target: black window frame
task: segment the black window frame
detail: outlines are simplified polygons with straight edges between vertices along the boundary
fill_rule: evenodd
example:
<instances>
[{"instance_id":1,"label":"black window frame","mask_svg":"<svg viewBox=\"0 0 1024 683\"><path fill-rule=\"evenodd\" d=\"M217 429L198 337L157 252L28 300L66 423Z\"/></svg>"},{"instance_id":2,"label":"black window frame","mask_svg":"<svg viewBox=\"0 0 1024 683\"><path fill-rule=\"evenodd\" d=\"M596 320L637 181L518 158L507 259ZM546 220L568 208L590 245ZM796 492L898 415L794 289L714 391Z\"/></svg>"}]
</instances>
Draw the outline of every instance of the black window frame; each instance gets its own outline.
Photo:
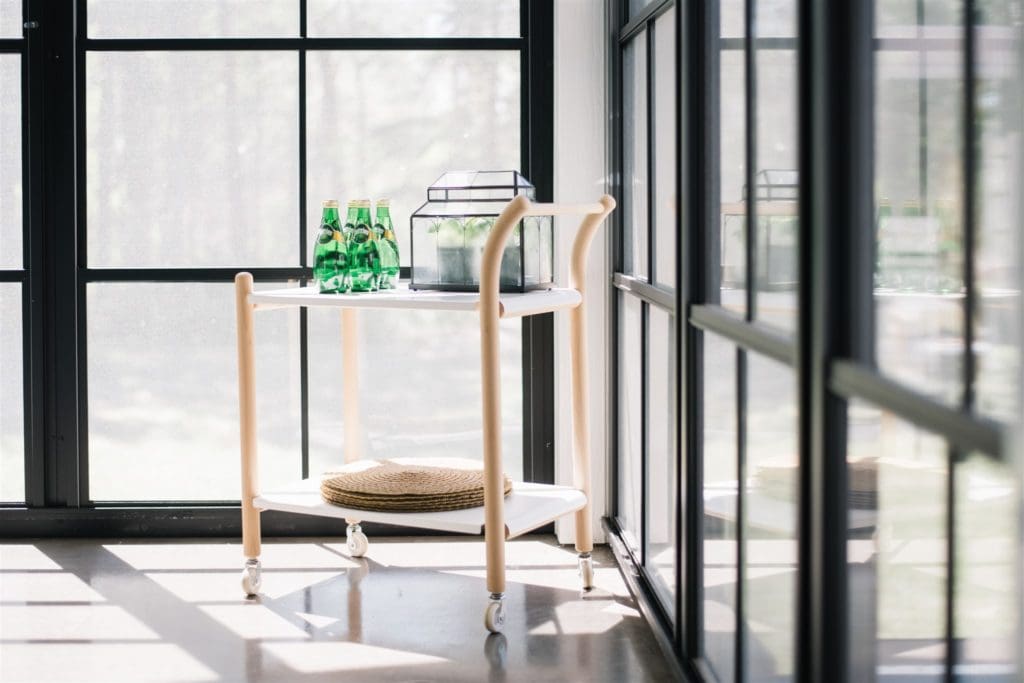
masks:
<instances>
[{"instance_id":1,"label":"black window frame","mask_svg":"<svg viewBox=\"0 0 1024 683\"><path fill-rule=\"evenodd\" d=\"M87 33L88 0L60 3L43 0L23 0L24 38L0 40L0 52L22 54L22 110L25 244L23 269L0 271L0 281L22 281L25 415L25 504L0 504L0 538L67 535L230 536L241 533L237 501L92 503L88 495L88 413L85 285L94 282L231 282L239 268L89 268L86 257L85 136L86 55L90 52L227 50L244 51L290 51L298 54L299 175L297 224L300 260L298 267L248 269L258 282L306 281L311 275L307 254L306 151L306 53L312 50L516 50L520 56L521 171L535 184L539 201L553 200L553 6L541 0L520 0L519 37L423 37L307 38L307 0L296 0L300 32L293 38L90 38ZM524 479L548 484L554 481L554 394L553 313L522 320L523 438ZM340 527L328 519L272 513L265 515L265 530L272 535L336 535ZM300 311L300 378L302 474L309 475L309 436L307 315ZM370 524L369 533L422 533L415 530Z\"/></svg>"},{"instance_id":2,"label":"black window frame","mask_svg":"<svg viewBox=\"0 0 1024 683\"><path fill-rule=\"evenodd\" d=\"M613 222L611 287L650 305L677 311L677 462L680 467L676 602L669 606L660 602L642 556L625 544L616 515L618 496L618 309L614 296L608 312L610 449L608 515L604 523L626 579L665 650L684 675L714 681L717 675L702 655L703 490L702 465L704 334L712 333L737 347L737 464L740 480L744 480L746 364L751 353L790 367L797 380L799 462L798 547L795 629L795 679L851 681L847 557L847 402L861 399L943 440L947 443L946 531L945 678L953 680L958 653L953 633L956 543L954 479L957 465L971 452L1021 469L1020 455L1014 452L1014 425L998 422L976 412L973 394L976 290L973 269L977 193L975 153L961 152L966 298L964 314L963 395L958 405L947 405L881 374L876 365L874 306L874 59L887 40L874 38L874 2L797 0L797 39L752 37L755 0L744 1L744 38L721 38L718 1L656 0L632 13L627 0L608 0L609 179L614 196L623 201L623 92L628 85L622 67L623 45L649 29L652 20L673 5L677 7L677 177L680 212L676 240L676 285L674 293L623 272L623 220L631 211L624 205ZM758 47L795 50L798 88L799 242L796 328L791 334L756 319L755 202L749 202L747 222L747 311L739 316L719 305L719 52L728 49L745 50L746 186L752 187L756 141L756 61L751 53ZM963 138L976 150L974 25L963 23ZM744 678L743 524L738 524L735 677ZM976 17L976 0L964 0L965 17ZM654 132L648 129L648 164L652 163ZM743 519L744 495L740 486L737 519ZM648 245L654 245L649 219ZM675 627L667 611L676 610Z\"/></svg>"}]
</instances>

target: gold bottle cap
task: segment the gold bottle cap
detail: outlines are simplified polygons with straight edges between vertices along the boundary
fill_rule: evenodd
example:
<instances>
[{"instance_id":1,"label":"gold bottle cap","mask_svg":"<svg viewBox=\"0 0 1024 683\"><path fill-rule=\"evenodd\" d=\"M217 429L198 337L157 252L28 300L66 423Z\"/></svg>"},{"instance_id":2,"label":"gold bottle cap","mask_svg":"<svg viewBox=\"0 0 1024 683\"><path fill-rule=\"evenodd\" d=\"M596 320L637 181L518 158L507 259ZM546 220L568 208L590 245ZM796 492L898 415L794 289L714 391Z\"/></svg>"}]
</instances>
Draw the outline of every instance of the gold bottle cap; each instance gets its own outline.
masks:
<instances>
[{"instance_id":1,"label":"gold bottle cap","mask_svg":"<svg viewBox=\"0 0 1024 683\"><path fill-rule=\"evenodd\" d=\"M356 200L359 208L369 208L371 203L369 199L359 199L361 200Z\"/></svg>"},{"instance_id":2,"label":"gold bottle cap","mask_svg":"<svg viewBox=\"0 0 1024 683\"><path fill-rule=\"evenodd\" d=\"M385 198L383 199L378 199L375 205L379 208L384 207L386 208L390 206L390 199Z\"/></svg>"},{"instance_id":3,"label":"gold bottle cap","mask_svg":"<svg viewBox=\"0 0 1024 683\"><path fill-rule=\"evenodd\" d=\"M338 200L324 200L322 203L322 208L338 208Z\"/></svg>"}]
</instances>

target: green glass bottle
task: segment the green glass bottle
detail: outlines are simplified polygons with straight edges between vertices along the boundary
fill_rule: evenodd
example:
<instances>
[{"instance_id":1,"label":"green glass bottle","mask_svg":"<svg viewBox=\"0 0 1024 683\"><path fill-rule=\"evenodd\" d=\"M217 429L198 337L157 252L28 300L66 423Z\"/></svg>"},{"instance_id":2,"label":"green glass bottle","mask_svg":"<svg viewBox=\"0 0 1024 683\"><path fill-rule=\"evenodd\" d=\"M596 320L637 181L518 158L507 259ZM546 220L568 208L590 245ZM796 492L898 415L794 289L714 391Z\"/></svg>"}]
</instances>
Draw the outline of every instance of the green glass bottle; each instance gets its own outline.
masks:
<instances>
[{"instance_id":1,"label":"green glass bottle","mask_svg":"<svg viewBox=\"0 0 1024 683\"><path fill-rule=\"evenodd\" d=\"M398 283L400 267L398 245L394 234L393 225L389 211L389 199L379 199L376 204L376 217L374 227L374 233L377 238L381 264L380 289L394 289Z\"/></svg>"},{"instance_id":2,"label":"green glass bottle","mask_svg":"<svg viewBox=\"0 0 1024 683\"><path fill-rule=\"evenodd\" d=\"M322 215L315 241L313 274L321 293L344 293L347 289L348 254L347 245L341 228L338 210L338 202L334 200L327 200L322 203Z\"/></svg>"},{"instance_id":3,"label":"green glass bottle","mask_svg":"<svg viewBox=\"0 0 1024 683\"><path fill-rule=\"evenodd\" d=\"M371 292L378 290L381 265L377 240L374 234L370 218L370 200L356 200L355 205L355 217L348 243L350 288L354 292ZM345 222L347 229L349 221Z\"/></svg>"},{"instance_id":4,"label":"green glass bottle","mask_svg":"<svg viewBox=\"0 0 1024 683\"><path fill-rule=\"evenodd\" d=\"M357 220L358 209L356 200L352 200L348 202L347 207L346 221L343 227L343 231L347 239L350 241L351 233L355 228Z\"/></svg>"}]
</instances>

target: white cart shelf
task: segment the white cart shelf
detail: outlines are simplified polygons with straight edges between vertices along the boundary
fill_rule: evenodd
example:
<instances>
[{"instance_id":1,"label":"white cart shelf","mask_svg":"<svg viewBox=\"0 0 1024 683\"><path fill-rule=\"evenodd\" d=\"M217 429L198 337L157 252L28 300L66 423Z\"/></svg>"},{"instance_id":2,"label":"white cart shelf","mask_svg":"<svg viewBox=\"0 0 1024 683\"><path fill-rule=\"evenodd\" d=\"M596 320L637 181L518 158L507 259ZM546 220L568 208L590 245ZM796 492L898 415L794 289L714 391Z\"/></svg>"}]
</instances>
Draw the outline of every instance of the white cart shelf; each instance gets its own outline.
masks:
<instances>
[{"instance_id":1,"label":"white cart shelf","mask_svg":"<svg viewBox=\"0 0 1024 683\"><path fill-rule=\"evenodd\" d=\"M363 521L477 535L484 533L485 520L483 507L428 513L405 513L381 512L353 509L326 503L321 497L318 479L307 479L255 497L253 503L256 508L347 519L359 519ZM586 496L576 488L514 481L512 492L504 499L505 539L512 538L542 526L583 507L587 502Z\"/></svg>"},{"instance_id":2,"label":"white cart shelf","mask_svg":"<svg viewBox=\"0 0 1024 683\"><path fill-rule=\"evenodd\" d=\"M587 250L596 231L616 204L609 195L587 205L535 204L522 195L510 201L496 221L483 250L480 292L462 293L409 290L405 284L394 290L360 294L321 294L313 287L254 291L251 273L239 273L235 280L238 333L240 429L241 433L243 550L246 560L241 584L248 595L257 594L261 584L260 544L260 512L270 510L346 519L348 526L348 549L355 558L367 553L368 541L360 527L361 520L453 532L484 535L487 560L487 589L491 596L485 612L485 625L491 632L501 631L504 622L505 540L575 512L576 542L584 590L592 587L592 533L590 515L590 454L587 424L587 397L584 276ZM356 436L360 428L358 390L357 311L362 308L461 311L476 314L480 320L484 490L484 507L436 513L389 513L350 509L323 502L317 477L271 491L259 491L255 401L255 312L293 307L327 307L340 309L342 325L342 361L345 378L342 406L345 435L345 463L353 465L361 459ZM570 312L570 339L573 410L573 487L516 482L509 496L504 497L500 434L500 384L498 320L563 310ZM505 244L520 220L527 215L572 215L584 215L572 247L571 266L572 287L516 294L499 292L499 267Z\"/></svg>"},{"instance_id":3,"label":"white cart shelf","mask_svg":"<svg viewBox=\"0 0 1024 683\"><path fill-rule=\"evenodd\" d=\"M408 283L403 281L397 289L368 293L321 295L316 286L254 292L249 297L249 302L258 310L298 306L338 308L355 308L433 310L475 312L479 309L480 293L425 291L416 291L408 289ZM582 296L577 289L557 288L523 293L499 293L499 317L504 318L520 317L573 308L581 304Z\"/></svg>"}]
</instances>

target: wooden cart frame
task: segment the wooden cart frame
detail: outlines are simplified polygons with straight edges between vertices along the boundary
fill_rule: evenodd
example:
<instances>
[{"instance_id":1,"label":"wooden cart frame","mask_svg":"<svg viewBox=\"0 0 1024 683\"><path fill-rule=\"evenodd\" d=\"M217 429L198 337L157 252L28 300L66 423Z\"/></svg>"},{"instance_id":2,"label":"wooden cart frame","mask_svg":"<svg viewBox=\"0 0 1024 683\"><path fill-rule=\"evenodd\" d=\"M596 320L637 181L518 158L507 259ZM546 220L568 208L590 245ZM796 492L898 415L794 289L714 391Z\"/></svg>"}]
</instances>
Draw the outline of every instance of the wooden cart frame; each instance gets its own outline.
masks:
<instances>
[{"instance_id":1,"label":"wooden cart frame","mask_svg":"<svg viewBox=\"0 0 1024 683\"><path fill-rule=\"evenodd\" d=\"M499 632L504 624L505 540L574 512L576 542L583 587L587 591L593 583L590 495L591 459L588 425L588 403L585 278L588 248L598 228L616 205L607 194L596 203L580 205L533 203L523 195L511 200L498 217L483 249L479 293L417 292L402 290L368 294L320 295L312 287L254 292L252 275L243 271L235 277L239 375L239 402L241 449L241 501L243 552L246 560L242 578L243 589L250 595L258 593L261 582L260 512L265 509L342 517L348 522L348 549L355 558L367 553L368 542L359 525L360 521L382 521L409 526L479 533L482 527L486 549L486 586L490 596L485 613L485 625L491 632ZM477 311L480 327L484 489L484 507L469 510L443 513L380 513L346 509L320 502L317 481L307 480L277 493L261 493L258 476L254 317L255 311L298 306L327 306L341 309L343 370L345 377L343 400L345 463L360 460L360 425L357 376L357 308L400 308ZM569 309L573 443L573 488L519 483L507 500L504 496L501 440L499 319ZM571 248L570 288L502 295L499 289L500 265L505 246L516 225L526 216L557 216L580 215L584 216Z\"/></svg>"}]
</instances>

